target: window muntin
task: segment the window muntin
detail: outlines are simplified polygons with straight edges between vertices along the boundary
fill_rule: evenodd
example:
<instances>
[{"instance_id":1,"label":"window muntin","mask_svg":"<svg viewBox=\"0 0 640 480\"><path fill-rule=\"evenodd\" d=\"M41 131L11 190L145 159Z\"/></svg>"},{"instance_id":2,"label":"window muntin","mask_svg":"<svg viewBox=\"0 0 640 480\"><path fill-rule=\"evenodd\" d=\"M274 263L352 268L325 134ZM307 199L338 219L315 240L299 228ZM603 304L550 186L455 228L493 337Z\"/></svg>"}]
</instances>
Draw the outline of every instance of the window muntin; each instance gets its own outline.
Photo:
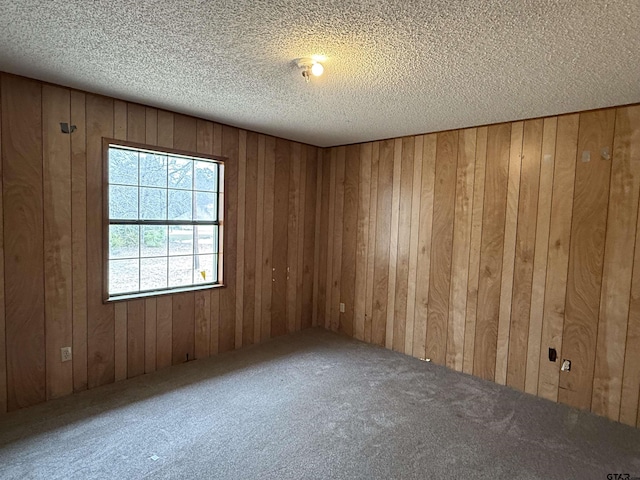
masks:
<instances>
[{"instance_id":1,"label":"window muntin","mask_svg":"<svg viewBox=\"0 0 640 480\"><path fill-rule=\"evenodd\" d=\"M224 165L221 159L164 151L153 148L141 148L114 141L105 141L106 155L106 206L107 220L106 233L105 298L109 300L215 286L222 284L222 228Z\"/></svg>"}]
</instances>

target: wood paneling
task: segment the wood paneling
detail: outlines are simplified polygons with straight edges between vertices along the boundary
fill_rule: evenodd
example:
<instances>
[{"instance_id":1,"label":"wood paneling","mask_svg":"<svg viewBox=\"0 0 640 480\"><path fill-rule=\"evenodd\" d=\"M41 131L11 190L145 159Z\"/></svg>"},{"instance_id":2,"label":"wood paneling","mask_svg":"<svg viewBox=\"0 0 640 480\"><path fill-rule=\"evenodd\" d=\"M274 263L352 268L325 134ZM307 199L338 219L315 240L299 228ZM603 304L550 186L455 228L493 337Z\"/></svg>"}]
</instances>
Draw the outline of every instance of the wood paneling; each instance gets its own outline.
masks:
<instances>
[{"instance_id":1,"label":"wood paneling","mask_svg":"<svg viewBox=\"0 0 640 480\"><path fill-rule=\"evenodd\" d=\"M340 302L345 303L345 312L340 314L339 331L350 336L354 334L354 327L356 280L356 257L358 222L359 180L360 162L360 147L356 145L346 147L345 158L343 224L342 240L341 281L341 289Z\"/></svg>"},{"instance_id":2,"label":"wood paneling","mask_svg":"<svg viewBox=\"0 0 640 480\"><path fill-rule=\"evenodd\" d=\"M290 166L289 152L290 148L289 143L283 140L277 139L275 151L274 199L273 208L274 214L273 229L272 277L273 281L271 304L271 337L283 335L287 332L287 285L288 231L289 188Z\"/></svg>"},{"instance_id":3,"label":"wood paneling","mask_svg":"<svg viewBox=\"0 0 640 480\"><path fill-rule=\"evenodd\" d=\"M295 244L295 254L276 257L282 262L284 301L283 333L312 325L316 243L317 192L323 191L317 177L317 159L323 150L169 112L0 73L0 148L3 156L0 165L0 321L0 413L49 399L123 379L264 340L271 336L272 258L283 246L280 238L273 242L274 226L291 203L296 223L290 223L286 213L283 221L284 245ZM224 251L226 287L103 304L102 296L103 258L103 137L127 140L162 147L226 156L225 242ZM73 361L62 363L60 347L72 346ZM283 178L276 168L276 144L286 166ZM78 128L70 135L62 133L59 123L70 123ZM282 195L284 208L274 209L274 195ZM6 284L4 272L13 276ZM296 272L287 279L287 268Z\"/></svg>"},{"instance_id":4,"label":"wood paneling","mask_svg":"<svg viewBox=\"0 0 640 480\"><path fill-rule=\"evenodd\" d=\"M3 74L1 83L2 95L2 129L4 250L5 268L5 301L7 384L8 409L13 410L46 400L45 377L45 317L43 205L42 89L40 83Z\"/></svg>"}]
</instances>

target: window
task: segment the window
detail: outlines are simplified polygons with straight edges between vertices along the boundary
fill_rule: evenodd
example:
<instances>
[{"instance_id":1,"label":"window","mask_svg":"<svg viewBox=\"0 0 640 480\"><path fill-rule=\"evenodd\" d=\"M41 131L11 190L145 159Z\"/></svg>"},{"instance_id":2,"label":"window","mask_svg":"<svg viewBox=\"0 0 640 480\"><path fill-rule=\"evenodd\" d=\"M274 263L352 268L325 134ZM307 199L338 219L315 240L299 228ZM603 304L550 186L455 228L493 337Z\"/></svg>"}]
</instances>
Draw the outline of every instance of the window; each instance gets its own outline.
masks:
<instances>
[{"instance_id":1,"label":"window","mask_svg":"<svg viewBox=\"0 0 640 480\"><path fill-rule=\"evenodd\" d=\"M106 165L105 208L106 223L105 274L105 300L113 300L201 288L208 288L222 283L222 227L224 183L224 164L220 158L159 149L104 139Z\"/></svg>"}]
</instances>

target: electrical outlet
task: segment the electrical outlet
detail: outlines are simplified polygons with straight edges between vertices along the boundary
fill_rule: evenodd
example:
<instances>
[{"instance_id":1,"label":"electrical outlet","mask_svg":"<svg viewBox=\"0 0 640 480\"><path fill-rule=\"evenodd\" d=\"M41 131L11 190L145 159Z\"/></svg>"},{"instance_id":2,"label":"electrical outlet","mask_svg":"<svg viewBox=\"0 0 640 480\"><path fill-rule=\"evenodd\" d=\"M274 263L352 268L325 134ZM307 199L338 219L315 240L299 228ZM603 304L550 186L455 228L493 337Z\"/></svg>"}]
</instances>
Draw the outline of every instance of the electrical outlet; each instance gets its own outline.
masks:
<instances>
[{"instance_id":1,"label":"electrical outlet","mask_svg":"<svg viewBox=\"0 0 640 480\"><path fill-rule=\"evenodd\" d=\"M339 305L339 309L340 313L345 313L345 305L344 303L340 303Z\"/></svg>"},{"instance_id":2,"label":"electrical outlet","mask_svg":"<svg viewBox=\"0 0 640 480\"><path fill-rule=\"evenodd\" d=\"M62 347L61 350L61 362L65 362L73 360L72 359L72 348L70 347Z\"/></svg>"}]
</instances>

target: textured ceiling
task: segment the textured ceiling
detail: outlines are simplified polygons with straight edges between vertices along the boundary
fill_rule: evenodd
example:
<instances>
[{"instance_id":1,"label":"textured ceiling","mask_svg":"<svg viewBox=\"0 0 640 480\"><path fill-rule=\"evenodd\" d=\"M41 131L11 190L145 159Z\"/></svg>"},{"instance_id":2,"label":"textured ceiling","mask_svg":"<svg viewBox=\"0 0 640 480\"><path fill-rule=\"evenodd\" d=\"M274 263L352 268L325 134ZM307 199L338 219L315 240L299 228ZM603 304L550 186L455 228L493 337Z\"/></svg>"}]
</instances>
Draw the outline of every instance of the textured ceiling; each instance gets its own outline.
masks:
<instances>
[{"instance_id":1,"label":"textured ceiling","mask_svg":"<svg viewBox=\"0 0 640 480\"><path fill-rule=\"evenodd\" d=\"M640 102L640 1L636 0L237 0L220 1L126 0L0 0L0 70L178 111L319 146L330 146L629 103ZM306 84L291 61L312 54L326 55L325 75Z\"/></svg>"}]
</instances>

